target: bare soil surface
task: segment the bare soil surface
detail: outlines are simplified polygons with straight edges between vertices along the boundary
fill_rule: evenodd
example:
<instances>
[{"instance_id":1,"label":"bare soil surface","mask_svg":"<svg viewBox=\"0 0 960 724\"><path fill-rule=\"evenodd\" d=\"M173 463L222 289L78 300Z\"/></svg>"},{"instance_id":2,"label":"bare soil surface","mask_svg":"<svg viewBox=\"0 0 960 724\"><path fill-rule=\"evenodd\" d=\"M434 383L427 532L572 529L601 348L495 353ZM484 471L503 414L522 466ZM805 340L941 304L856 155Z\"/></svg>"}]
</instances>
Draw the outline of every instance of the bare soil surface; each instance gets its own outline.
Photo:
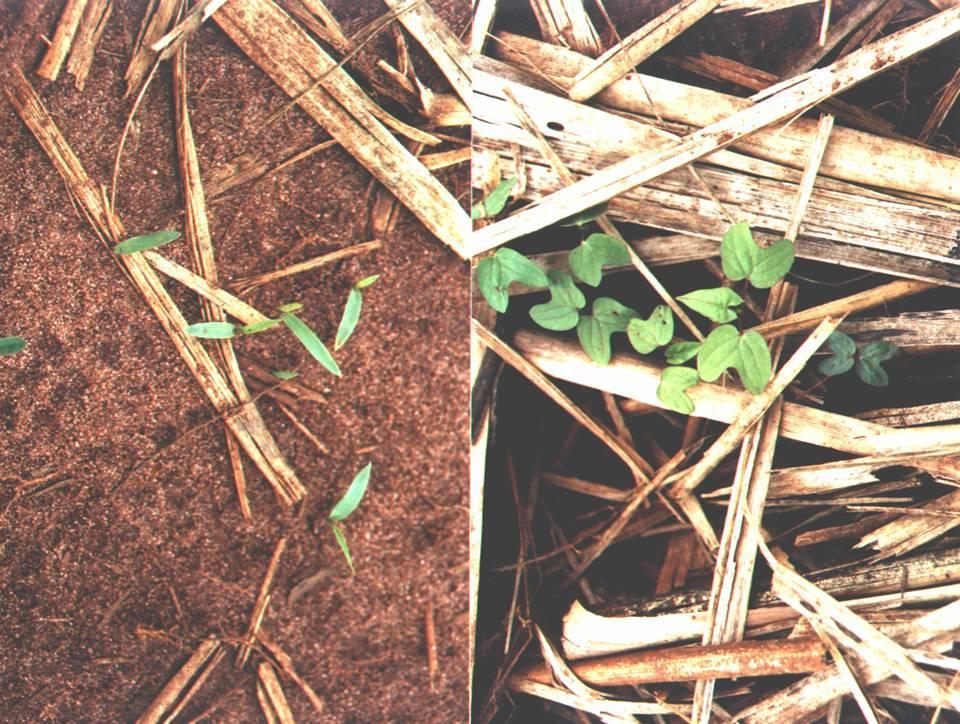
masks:
<instances>
[{"instance_id":1,"label":"bare soil surface","mask_svg":"<svg viewBox=\"0 0 960 724\"><path fill-rule=\"evenodd\" d=\"M197 385L152 314L72 207L59 176L5 100L0 105L0 334L26 337L26 351L0 360L0 541L0 711L5 722L131 721L142 711L203 637L236 638L246 630L261 580L277 538L289 535L263 629L289 653L301 674L325 700L327 721L427 721L466 720L468 274L462 263L406 211L380 251L263 287L250 300L264 311L293 299L305 304L303 316L325 339L333 336L350 283L370 274L383 275L367 294L358 332L338 356L345 375L337 380L322 370L290 335L280 332L240 340L238 351L272 369L300 369L302 381L325 395L326 404L304 402L299 414L329 451L321 454L266 398L258 404L268 425L311 492L301 510L285 515L252 464L246 466L254 521L242 520L220 425ZM274 176L247 185L208 210L222 279L248 276L368 239L369 174L336 145ZM212 23L199 30L188 49L189 106L204 175L238 154L325 132L297 109L263 130L264 121L288 100ZM27 73L93 179L108 184L117 143L132 100L123 98L122 75L146 2L117 3L82 94L65 73L53 84ZM162 65L147 94L123 158L117 206L130 235L182 226L169 64ZM230 657L184 714L190 719L213 705L208 721L261 721L252 668L236 670ZM34 25L16 25L22 9L16 2L0 9L8 60L32 71L62 8L48 2ZM357 471L370 460L374 471L367 499L345 525L358 571L352 578L323 518ZM386 11L375 3L329 3L349 34ZM435 608L440 669L431 688L427 668L423 613L429 603ZM432 3L457 32L468 22L465 2ZM285 690L299 721L320 720L303 694L289 683ZM56 486L34 497L13 499L17 486L46 477ZM319 572L329 574L312 590L292 603L288 597L295 584ZM465 166L441 175L458 197L468 191ZM190 320L201 318L196 298L169 285ZM179 262L187 262L184 244L166 247ZM423 76L442 86L425 61Z\"/></svg>"}]
</instances>

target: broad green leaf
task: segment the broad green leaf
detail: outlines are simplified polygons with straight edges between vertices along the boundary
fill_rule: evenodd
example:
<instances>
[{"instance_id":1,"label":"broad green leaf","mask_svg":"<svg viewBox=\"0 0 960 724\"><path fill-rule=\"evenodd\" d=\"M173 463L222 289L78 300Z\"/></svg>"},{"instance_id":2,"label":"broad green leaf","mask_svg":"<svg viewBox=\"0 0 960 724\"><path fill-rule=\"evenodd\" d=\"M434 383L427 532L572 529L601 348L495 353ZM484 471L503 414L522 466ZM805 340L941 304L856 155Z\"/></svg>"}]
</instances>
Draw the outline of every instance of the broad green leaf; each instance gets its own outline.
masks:
<instances>
[{"instance_id":1,"label":"broad green leaf","mask_svg":"<svg viewBox=\"0 0 960 724\"><path fill-rule=\"evenodd\" d=\"M346 538L338 524L331 522L331 526L336 540L344 556L352 574L356 574Z\"/></svg>"},{"instance_id":2,"label":"broad green leaf","mask_svg":"<svg viewBox=\"0 0 960 724\"><path fill-rule=\"evenodd\" d=\"M503 247L494 254L494 259L501 265L503 277L506 281L507 286L514 281L519 282L529 287L540 288L548 286L548 277L541 268L522 254L512 249Z\"/></svg>"},{"instance_id":3,"label":"broad green leaf","mask_svg":"<svg viewBox=\"0 0 960 724\"><path fill-rule=\"evenodd\" d=\"M591 235L569 254L569 262L571 269L578 278L591 286L598 286L602 278L602 267L606 266L627 264L630 260L628 249L623 241L607 234L596 233Z\"/></svg>"},{"instance_id":4,"label":"broad green leaf","mask_svg":"<svg viewBox=\"0 0 960 724\"><path fill-rule=\"evenodd\" d=\"M606 212L608 206L608 202L607 202L585 209L578 213L559 222L560 225L566 227L573 226L580 227L584 226Z\"/></svg>"},{"instance_id":5,"label":"broad green leaf","mask_svg":"<svg viewBox=\"0 0 960 724\"><path fill-rule=\"evenodd\" d=\"M6 337L0 338L0 356L11 355L19 352L24 349L27 343L25 339L17 336Z\"/></svg>"},{"instance_id":6,"label":"broad green leaf","mask_svg":"<svg viewBox=\"0 0 960 724\"><path fill-rule=\"evenodd\" d=\"M769 348L766 341L759 333L752 331L747 331L740 336L738 344L739 363L737 367L741 380L746 388L754 394L760 394L765 388L770 380L772 369L772 362Z\"/></svg>"},{"instance_id":7,"label":"broad green leaf","mask_svg":"<svg viewBox=\"0 0 960 724\"><path fill-rule=\"evenodd\" d=\"M574 282L571 276L565 272L558 270L551 270L548 274L549 284L549 288L552 298L559 302L577 309L582 309L586 304L586 298Z\"/></svg>"},{"instance_id":8,"label":"broad green leaf","mask_svg":"<svg viewBox=\"0 0 960 724\"><path fill-rule=\"evenodd\" d=\"M169 230L163 230L140 236L129 238L115 245L113 250L116 254L121 255L128 254L162 246L167 244L175 240L181 236L180 232Z\"/></svg>"},{"instance_id":9,"label":"broad green leaf","mask_svg":"<svg viewBox=\"0 0 960 724\"><path fill-rule=\"evenodd\" d=\"M518 179L515 176L501 181L487 197L473 206L471 215L473 219L478 219L494 217L502 212L508 201L511 193Z\"/></svg>"},{"instance_id":10,"label":"broad green leaf","mask_svg":"<svg viewBox=\"0 0 960 724\"><path fill-rule=\"evenodd\" d=\"M292 302L281 305L278 309L281 313L285 312L288 313L298 311L303 308L304 304L297 302Z\"/></svg>"},{"instance_id":11,"label":"broad green leaf","mask_svg":"<svg viewBox=\"0 0 960 724\"><path fill-rule=\"evenodd\" d=\"M566 331L575 328L580 318L578 310L568 305L551 300L550 302L533 306L529 312L530 316L539 326L552 331Z\"/></svg>"},{"instance_id":12,"label":"broad green leaf","mask_svg":"<svg viewBox=\"0 0 960 724\"><path fill-rule=\"evenodd\" d=\"M280 319L267 319L243 326L240 331L246 335L258 333L274 327L282 323Z\"/></svg>"},{"instance_id":13,"label":"broad green leaf","mask_svg":"<svg viewBox=\"0 0 960 724\"><path fill-rule=\"evenodd\" d=\"M853 367L855 361L852 355L848 356L834 355L821 361L817 368L820 373L829 376L836 376L847 372Z\"/></svg>"},{"instance_id":14,"label":"broad green leaf","mask_svg":"<svg viewBox=\"0 0 960 724\"><path fill-rule=\"evenodd\" d=\"M754 240L749 225L745 222L740 222L730 227L724 235L721 244L721 256L722 268L725 276L732 281L737 281L747 278L753 270L757 259L759 247Z\"/></svg>"},{"instance_id":15,"label":"broad green leaf","mask_svg":"<svg viewBox=\"0 0 960 724\"><path fill-rule=\"evenodd\" d=\"M700 350L702 346L700 342L682 341L669 345L665 351L666 359L667 363L673 365L680 365L694 358Z\"/></svg>"},{"instance_id":16,"label":"broad green leaf","mask_svg":"<svg viewBox=\"0 0 960 724\"><path fill-rule=\"evenodd\" d=\"M737 312L732 307L738 306L743 303L742 297L731 289L724 287L698 290L676 297L679 301L714 322L724 323L737 319Z\"/></svg>"},{"instance_id":17,"label":"broad green leaf","mask_svg":"<svg viewBox=\"0 0 960 724\"><path fill-rule=\"evenodd\" d=\"M699 379L697 371L689 367L673 366L663 370L656 393L657 397L667 408L683 414L691 414L694 409L694 404L691 398L685 394L686 390L695 385Z\"/></svg>"},{"instance_id":18,"label":"broad green leaf","mask_svg":"<svg viewBox=\"0 0 960 724\"><path fill-rule=\"evenodd\" d=\"M592 315L586 315L581 317L577 326L577 333L581 346L591 359L599 364L604 365L609 363L611 356L610 331L602 322Z\"/></svg>"},{"instance_id":19,"label":"broad green leaf","mask_svg":"<svg viewBox=\"0 0 960 724\"><path fill-rule=\"evenodd\" d=\"M506 312L509 302L509 296L507 291L508 281L504 283L502 266L493 258L485 258L477 264L477 282L481 292L486 300L495 311L502 313Z\"/></svg>"},{"instance_id":20,"label":"broad green leaf","mask_svg":"<svg viewBox=\"0 0 960 724\"><path fill-rule=\"evenodd\" d=\"M236 328L234 324L226 322L202 322L190 325L185 328L185 332L193 337L212 339L228 339L234 337L236 333Z\"/></svg>"},{"instance_id":21,"label":"broad green leaf","mask_svg":"<svg viewBox=\"0 0 960 724\"><path fill-rule=\"evenodd\" d=\"M884 387L889 385L889 379L885 370L874 360L861 358L857 360L855 370L859 378L866 384L877 387Z\"/></svg>"},{"instance_id":22,"label":"broad green leaf","mask_svg":"<svg viewBox=\"0 0 960 724\"><path fill-rule=\"evenodd\" d=\"M795 258L795 245L790 239L781 239L765 248L760 248L752 271L749 276L750 283L756 288L765 289L771 287L785 276L792 266Z\"/></svg>"},{"instance_id":23,"label":"broad green leaf","mask_svg":"<svg viewBox=\"0 0 960 724\"><path fill-rule=\"evenodd\" d=\"M294 370L277 370L271 372L271 375L278 379L285 381L293 379L298 377L299 373Z\"/></svg>"},{"instance_id":24,"label":"broad green leaf","mask_svg":"<svg viewBox=\"0 0 960 724\"><path fill-rule=\"evenodd\" d=\"M723 325L712 330L702 344L702 347L697 357L697 369L702 379L708 382L712 382L719 378L728 368L737 366L739 359L739 334L735 327L728 325Z\"/></svg>"},{"instance_id":25,"label":"broad green leaf","mask_svg":"<svg viewBox=\"0 0 960 724\"><path fill-rule=\"evenodd\" d=\"M899 349L896 344L889 342L872 342L861 347L859 354L861 359L873 361L878 363L892 359L897 353Z\"/></svg>"},{"instance_id":26,"label":"broad green leaf","mask_svg":"<svg viewBox=\"0 0 960 724\"><path fill-rule=\"evenodd\" d=\"M348 297L338 328L335 340L335 350L340 349L347 341L352 334L359 320L362 306L362 292L355 286L349 290Z\"/></svg>"},{"instance_id":27,"label":"broad green leaf","mask_svg":"<svg viewBox=\"0 0 960 724\"><path fill-rule=\"evenodd\" d=\"M320 338L301 320L292 313L284 312L281 318L284 323L318 362L337 377L341 376L340 368Z\"/></svg>"},{"instance_id":28,"label":"broad green leaf","mask_svg":"<svg viewBox=\"0 0 960 724\"><path fill-rule=\"evenodd\" d=\"M856 344L850 336L844 333L835 331L827 337L826 344L834 354L843 357L852 357L856 352Z\"/></svg>"},{"instance_id":29,"label":"broad green leaf","mask_svg":"<svg viewBox=\"0 0 960 724\"><path fill-rule=\"evenodd\" d=\"M357 473L346 492L330 512L329 519L336 522L342 521L354 512L359 505L367 489L373 464L369 463Z\"/></svg>"},{"instance_id":30,"label":"broad green leaf","mask_svg":"<svg viewBox=\"0 0 960 724\"><path fill-rule=\"evenodd\" d=\"M359 289L364 289L370 286L374 283L380 278L380 274L375 274L364 278L358 281L354 286Z\"/></svg>"},{"instance_id":31,"label":"broad green leaf","mask_svg":"<svg viewBox=\"0 0 960 724\"><path fill-rule=\"evenodd\" d=\"M672 311L665 305L658 305L647 320L637 318L631 319L627 329L628 339L635 350L641 354L648 354L654 350L670 342L673 336L674 322Z\"/></svg>"},{"instance_id":32,"label":"broad green leaf","mask_svg":"<svg viewBox=\"0 0 960 724\"><path fill-rule=\"evenodd\" d=\"M614 299L606 297L600 297L594 300L592 307L593 316L613 332L625 332L630 321L638 316L637 311L624 305Z\"/></svg>"}]
</instances>

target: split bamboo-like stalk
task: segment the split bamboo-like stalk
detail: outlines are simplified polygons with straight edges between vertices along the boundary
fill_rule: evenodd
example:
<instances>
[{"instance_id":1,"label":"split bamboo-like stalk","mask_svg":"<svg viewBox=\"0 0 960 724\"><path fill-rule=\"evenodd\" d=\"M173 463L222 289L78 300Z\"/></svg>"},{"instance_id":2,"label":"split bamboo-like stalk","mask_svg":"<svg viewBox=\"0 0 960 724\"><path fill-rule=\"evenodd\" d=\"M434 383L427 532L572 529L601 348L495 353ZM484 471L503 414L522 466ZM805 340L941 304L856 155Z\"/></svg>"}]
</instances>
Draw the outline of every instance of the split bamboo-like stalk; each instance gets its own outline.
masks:
<instances>
[{"instance_id":1,"label":"split bamboo-like stalk","mask_svg":"<svg viewBox=\"0 0 960 724\"><path fill-rule=\"evenodd\" d=\"M172 29L155 42L150 45L150 49L156 53L161 53L161 59L166 59L172 56L183 44L189 36L199 28L201 24L211 17L228 0L202 0L194 5L186 15L182 17Z\"/></svg>"},{"instance_id":2,"label":"split bamboo-like stalk","mask_svg":"<svg viewBox=\"0 0 960 724\"><path fill-rule=\"evenodd\" d=\"M241 293L246 294L259 286L298 274L316 269L322 266L376 250L382 248L382 243L378 238L373 240L349 246L276 270L257 275L236 280L232 285Z\"/></svg>"},{"instance_id":3,"label":"split bamboo-like stalk","mask_svg":"<svg viewBox=\"0 0 960 724\"><path fill-rule=\"evenodd\" d=\"M142 22L138 36L134 43L133 53L124 77L127 83L126 95L128 96L139 88L150 67L154 61L156 55L150 47L166 33L172 25L180 5L180 0L151 0L148 6Z\"/></svg>"},{"instance_id":4,"label":"split bamboo-like stalk","mask_svg":"<svg viewBox=\"0 0 960 724\"><path fill-rule=\"evenodd\" d=\"M858 415L860 419L868 420L892 427L902 427L960 420L960 401L947 401L918 406L899 408L883 408L874 410Z\"/></svg>"},{"instance_id":5,"label":"split bamboo-like stalk","mask_svg":"<svg viewBox=\"0 0 960 724\"><path fill-rule=\"evenodd\" d=\"M258 665L258 695L265 715L268 719L272 718L280 724L295 724L295 720L273 666L269 662L263 661ZM263 694L261 696L261 686Z\"/></svg>"},{"instance_id":6,"label":"split bamboo-like stalk","mask_svg":"<svg viewBox=\"0 0 960 724\"><path fill-rule=\"evenodd\" d=\"M261 629L256 635L257 639L276 661L281 670L300 687L311 703L318 715L323 715L325 708L323 701L309 684L297 672L289 655Z\"/></svg>"},{"instance_id":7,"label":"split bamboo-like stalk","mask_svg":"<svg viewBox=\"0 0 960 724\"><path fill-rule=\"evenodd\" d=\"M335 141L330 140L314 144L303 149L305 141L298 139L278 147L271 147L238 155L227 163L211 172L205 182L205 190L209 199L217 199L238 186L278 172L321 151L336 145Z\"/></svg>"},{"instance_id":8,"label":"split bamboo-like stalk","mask_svg":"<svg viewBox=\"0 0 960 724\"><path fill-rule=\"evenodd\" d=\"M855 547L870 547L879 552L878 559L898 557L932 541L960 525L960 492L953 492L921 505L909 509L896 519L864 535Z\"/></svg>"},{"instance_id":9,"label":"split bamboo-like stalk","mask_svg":"<svg viewBox=\"0 0 960 724\"><path fill-rule=\"evenodd\" d=\"M838 44L885 4L888 0L863 0L851 8L840 21L830 28L827 42L814 42L792 63L781 74L783 78L789 78L800 74L809 70L834 49Z\"/></svg>"},{"instance_id":10,"label":"split bamboo-like stalk","mask_svg":"<svg viewBox=\"0 0 960 724\"><path fill-rule=\"evenodd\" d=\"M78 31L72 45L70 55L66 65L67 72L74 76L76 89L82 91L92 66L96 48L105 29L113 8L113 0L89 0Z\"/></svg>"},{"instance_id":11,"label":"split bamboo-like stalk","mask_svg":"<svg viewBox=\"0 0 960 724\"><path fill-rule=\"evenodd\" d=\"M603 50L600 38L584 7L583 0L531 0L530 4L541 33L545 40L554 45L570 47L578 52L594 58L602 54Z\"/></svg>"},{"instance_id":12,"label":"split bamboo-like stalk","mask_svg":"<svg viewBox=\"0 0 960 724\"><path fill-rule=\"evenodd\" d=\"M622 78L633 70L635 66L648 58L691 26L714 10L721 0L682 0L668 10L625 38L620 43L604 53L579 73L568 91L569 98L576 101L584 101L592 97L614 82Z\"/></svg>"},{"instance_id":13,"label":"split bamboo-like stalk","mask_svg":"<svg viewBox=\"0 0 960 724\"><path fill-rule=\"evenodd\" d=\"M137 724L159 724L168 712L175 708L183 693L193 679L198 675L221 645L218 641L208 639L203 641L177 672L167 683L143 713L137 718Z\"/></svg>"},{"instance_id":14,"label":"split bamboo-like stalk","mask_svg":"<svg viewBox=\"0 0 960 724\"><path fill-rule=\"evenodd\" d=\"M470 219L450 193L380 123L373 111L375 105L342 69L282 10L271 0L249 0L242 3L228 2L212 18L243 51L291 96L347 150L421 220L428 229L462 256L466 255L465 245L471 229ZM314 88L318 77L322 82Z\"/></svg>"},{"instance_id":15,"label":"split bamboo-like stalk","mask_svg":"<svg viewBox=\"0 0 960 724\"><path fill-rule=\"evenodd\" d=\"M38 75L48 80L56 80L67 57L89 0L67 0L65 6L51 42L36 71Z\"/></svg>"},{"instance_id":16,"label":"split bamboo-like stalk","mask_svg":"<svg viewBox=\"0 0 960 724\"><path fill-rule=\"evenodd\" d=\"M927 120L918 138L923 143L929 142L938 131L960 95L960 69L958 69L942 92L936 105Z\"/></svg>"},{"instance_id":17,"label":"split bamboo-like stalk","mask_svg":"<svg viewBox=\"0 0 960 724\"><path fill-rule=\"evenodd\" d=\"M473 19L470 38L469 51L472 55L476 56L482 53L488 32L492 26L496 11L497 0L477 0L474 4Z\"/></svg>"},{"instance_id":18,"label":"split bamboo-like stalk","mask_svg":"<svg viewBox=\"0 0 960 724\"><path fill-rule=\"evenodd\" d=\"M280 451L254 405L241 405L204 346L195 338L185 333L187 322L167 292L150 264L142 254L129 254L119 258L133 283L146 301L210 401L225 420L243 448L264 475L284 504L291 505L305 496L306 490ZM105 241L115 243L123 239L124 233L120 220L110 209L103 191L94 184L47 112L32 87L20 71L16 71L9 76L5 91L18 114L38 141L64 179L71 195L97 234Z\"/></svg>"}]
</instances>

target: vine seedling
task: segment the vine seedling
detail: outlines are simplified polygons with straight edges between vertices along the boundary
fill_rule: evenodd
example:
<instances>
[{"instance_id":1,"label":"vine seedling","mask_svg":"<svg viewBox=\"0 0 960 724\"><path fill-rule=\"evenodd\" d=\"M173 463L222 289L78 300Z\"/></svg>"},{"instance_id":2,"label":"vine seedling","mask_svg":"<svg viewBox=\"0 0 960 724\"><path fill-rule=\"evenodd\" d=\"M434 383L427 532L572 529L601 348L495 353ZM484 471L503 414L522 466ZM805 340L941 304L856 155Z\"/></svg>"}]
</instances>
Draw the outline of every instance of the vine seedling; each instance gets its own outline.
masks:
<instances>
[{"instance_id":1,"label":"vine seedling","mask_svg":"<svg viewBox=\"0 0 960 724\"><path fill-rule=\"evenodd\" d=\"M329 513L327 519L333 531L336 540L352 573L356 573L354 567L346 538L341 526L342 522L356 510L363 498L368 486L373 463L369 463L357 473L346 492Z\"/></svg>"},{"instance_id":2,"label":"vine seedling","mask_svg":"<svg viewBox=\"0 0 960 724\"><path fill-rule=\"evenodd\" d=\"M27 344L26 340L18 336L0 337L0 356L3 356L15 354L23 350Z\"/></svg>"},{"instance_id":3,"label":"vine seedling","mask_svg":"<svg viewBox=\"0 0 960 724\"><path fill-rule=\"evenodd\" d=\"M880 387L889 386L889 378L886 371L881 367L881 363L892 359L899 351L898 346L890 342L874 342L858 347L852 338L842 332L834 332L828 338L826 343L833 354L819 364L818 371L829 377L843 374L854 368L857 376L865 383L872 386Z\"/></svg>"}]
</instances>

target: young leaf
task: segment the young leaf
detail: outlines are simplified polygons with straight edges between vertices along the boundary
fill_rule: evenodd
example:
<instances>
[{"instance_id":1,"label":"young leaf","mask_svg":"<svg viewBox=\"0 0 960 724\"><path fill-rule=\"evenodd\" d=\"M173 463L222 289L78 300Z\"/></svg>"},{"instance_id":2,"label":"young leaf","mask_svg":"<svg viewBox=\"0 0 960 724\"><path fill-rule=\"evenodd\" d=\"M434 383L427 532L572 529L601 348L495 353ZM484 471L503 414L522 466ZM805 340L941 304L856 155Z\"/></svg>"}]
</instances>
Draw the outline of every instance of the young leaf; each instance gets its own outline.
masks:
<instances>
[{"instance_id":1,"label":"young leaf","mask_svg":"<svg viewBox=\"0 0 960 724\"><path fill-rule=\"evenodd\" d=\"M352 574L355 574L355 570L345 535L338 524L331 522L330 524L337 542L344 556Z\"/></svg>"},{"instance_id":2,"label":"young leaf","mask_svg":"<svg viewBox=\"0 0 960 724\"><path fill-rule=\"evenodd\" d=\"M503 270L498 261L493 258L485 258L477 264L477 282L480 290L486 300L495 311L502 313L506 312L509 302L509 295L507 291L509 280L504 281Z\"/></svg>"},{"instance_id":3,"label":"young leaf","mask_svg":"<svg viewBox=\"0 0 960 724\"><path fill-rule=\"evenodd\" d=\"M163 230L140 236L130 238L123 241L114 246L113 252L119 255L128 254L162 246L167 244L175 240L181 236L180 232L168 230Z\"/></svg>"},{"instance_id":4,"label":"young leaf","mask_svg":"<svg viewBox=\"0 0 960 724\"><path fill-rule=\"evenodd\" d=\"M559 222L560 225L567 227L573 226L580 227L584 226L606 212L609 203L607 202L588 208L578 213Z\"/></svg>"},{"instance_id":5,"label":"young leaf","mask_svg":"<svg viewBox=\"0 0 960 724\"><path fill-rule=\"evenodd\" d=\"M297 311L303 308L304 304L297 302L292 302L281 305L278 310L283 313L288 313Z\"/></svg>"},{"instance_id":6,"label":"young leaf","mask_svg":"<svg viewBox=\"0 0 960 724\"><path fill-rule=\"evenodd\" d=\"M826 343L834 354L844 357L852 357L856 352L856 344L850 336L844 333L835 331L828 336Z\"/></svg>"},{"instance_id":7,"label":"young leaf","mask_svg":"<svg viewBox=\"0 0 960 724\"><path fill-rule=\"evenodd\" d=\"M759 247L754 240L749 225L745 222L740 222L730 227L724 235L721 244L721 256L722 268L725 276L732 281L737 281L747 278L753 270L757 259Z\"/></svg>"},{"instance_id":8,"label":"young leaf","mask_svg":"<svg viewBox=\"0 0 960 724\"><path fill-rule=\"evenodd\" d=\"M593 315L605 326L613 332L625 332L630 321L639 315L634 309L624 306L615 299L604 297L595 298L592 308Z\"/></svg>"},{"instance_id":9,"label":"young leaf","mask_svg":"<svg viewBox=\"0 0 960 724\"><path fill-rule=\"evenodd\" d=\"M629 264L630 258L628 250L623 241L607 234L596 233L591 235L569 254L569 262L571 270L579 279L593 287L598 286L602 278L602 266Z\"/></svg>"},{"instance_id":10,"label":"young leaf","mask_svg":"<svg viewBox=\"0 0 960 724\"><path fill-rule=\"evenodd\" d=\"M663 370L656 393L657 397L667 408L683 414L691 414L694 409L694 403L685 391L696 384L699 379L697 371L689 367L673 366Z\"/></svg>"},{"instance_id":11,"label":"young leaf","mask_svg":"<svg viewBox=\"0 0 960 724\"><path fill-rule=\"evenodd\" d=\"M502 212L508 201L513 188L519 179L515 177L504 179L490 193L487 197L473 206L471 216L473 220L494 217Z\"/></svg>"},{"instance_id":12,"label":"young leaf","mask_svg":"<svg viewBox=\"0 0 960 724\"><path fill-rule=\"evenodd\" d=\"M586 315L581 317L577 325L577 333L581 346L591 359L599 364L604 365L609 363L611 356L610 331L602 322L592 315Z\"/></svg>"},{"instance_id":13,"label":"young leaf","mask_svg":"<svg viewBox=\"0 0 960 724\"><path fill-rule=\"evenodd\" d=\"M507 285L515 281L534 288L548 287L548 277L540 267L525 256L514 250L503 246L495 252L494 259L501 265Z\"/></svg>"},{"instance_id":14,"label":"young leaf","mask_svg":"<svg viewBox=\"0 0 960 724\"><path fill-rule=\"evenodd\" d=\"M632 346L641 354L648 354L659 347L669 343L673 336L674 322L672 311L665 305L658 305L647 320L637 318L631 319L627 329L628 338Z\"/></svg>"},{"instance_id":15,"label":"young leaf","mask_svg":"<svg viewBox=\"0 0 960 724\"><path fill-rule=\"evenodd\" d=\"M359 505L367 489L373 464L369 463L357 473L346 492L329 513L328 518L336 523L342 521L354 512Z\"/></svg>"},{"instance_id":16,"label":"young leaf","mask_svg":"<svg viewBox=\"0 0 960 724\"><path fill-rule=\"evenodd\" d=\"M17 336L6 337L0 338L0 356L11 355L19 352L24 349L27 343L25 339Z\"/></svg>"},{"instance_id":17,"label":"young leaf","mask_svg":"<svg viewBox=\"0 0 960 724\"><path fill-rule=\"evenodd\" d=\"M792 266L795 258L795 245L790 239L781 239L765 248L760 248L752 271L749 276L750 283L757 288L764 289L769 288L785 276Z\"/></svg>"},{"instance_id":18,"label":"young leaf","mask_svg":"<svg viewBox=\"0 0 960 724\"><path fill-rule=\"evenodd\" d=\"M375 274L364 278L358 281L354 286L359 289L364 289L370 286L374 283L380 278L380 274Z\"/></svg>"},{"instance_id":19,"label":"young leaf","mask_svg":"<svg viewBox=\"0 0 960 724\"><path fill-rule=\"evenodd\" d=\"M571 276L565 272L558 270L551 270L548 274L549 284L549 288L552 298L556 299L557 301L577 309L582 309L586 304L586 298L574 282Z\"/></svg>"},{"instance_id":20,"label":"young leaf","mask_svg":"<svg viewBox=\"0 0 960 724\"><path fill-rule=\"evenodd\" d=\"M676 297L679 301L712 321L720 323L731 322L737 318L737 312L732 308L740 305L744 301L741 296L731 289L723 287L698 290Z\"/></svg>"},{"instance_id":21,"label":"young leaf","mask_svg":"<svg viewBox=\"0 0 960 724\"><path fill-rule=\"evenodd\" d=\"M278 379L285 381L290 380L295 378L300 374L294 370L277 370L271 372L271 375Z\"/></svg>"},{"instance_id":22,"label":"young leaf","mask_svg":"<svg viewBox=\"0 0 960 724\"><path fill-rule=\"evenodd\" d=\"M876 360L861 358L857 360L855 369L858 376L863 382L869 385L877 387L884 387L889 385L889 379L886 372Z\"/></svg>"},{"instance_id":23,"label":"young leaf","mask_svg":"<svg viewBox=\"0 0 960 724\"><path fill-rule=\"evenodd\" d=\"M236 328L234 324L226 322L202 322L190 325L185 328L185 332L193 337L212 339L228 339L234 337L236 333Z\"/></svg>"},{"instance_id":24,"label":"young leaf","mask_svg":"<svg viewBox=\"0 0 960 724\"><path fill-rule=\"evenodd\" d=\"M844 355L836 354L821 361L817 368L820 373L827 376L836 376L847 372L854 366L855 360L853 355L846 356Z\"/></svg>"},{"instance_id":25,"label":"young leaf","mask_svg":"<svg viewBox=\"0 0 960 724\"><path fill-rule=\"evenodd\" d=\"M334 375L341 376L341 372L336 362L320 338L301 320L292 313L284 312L281 318L284 323L318 362Z\"/></svg>"},{"instance_id":26,"label":"young leaf","mask_svg":"<svg viewBox=\"0 0 960 724\"><path fill-rule=\"evenodd\" d=\"M702 379L708 382L712 382L719 378L727 368L735 366L739 363L739 335L737 329L730 325L723 325L712 330L703 343L697 358L697 369Z\"/></svg>"},{"instance_id":27,"label":"young leaf","mask_svg":"<svg viewBox=\"0 0 960 724\"><path fill-rule=\"evenodd\" d=\"M340 349L346 342L352 334L359 320L362 306L362 293L356 285L349 290L348 297L338 328L335 340L335 350Z\"/></svg>"},{"instance_id":28,"label":"young leaf","mask_svg":"<svg viewBox=\"0 0 960 724\"><path fill-rule=\"evenodd\" d=\"M586 300L582 292L576 287L570 275L558 270L551 270L548 275L551 300L547 303L536 305L530 309L530 316L536 323L545 328L554 331L564 331L575 328L580 318L578 310L586 305Z\"/></svg>"},{"instance_id":29,"label":"young leaf","mask_svg":"<svg viewBox=\"0 0 960 724\"><path fill-rule=\"evenodd\" d=\"M888 342L874 342L863 346L860 350L860 358L878 363L892 359L898 353L898 347L894 343Z\"/></svg>"},{"instance_id":30,"label":"young leaf","mask_svg":"<svg viewBox=\"0 0 960 724\"><path fill-rule=\"evenodd\" d=\"M505 312L509 303L508 289L511 283L517 281L533 288L547 287L549 283L547 276L540 267L516 251L508 248L501 248L493 256L480 261L477 267L477 283L482 293L490 305L498 312Z\"/></svg>"},{"instance_id":31,"label":"young leaf","mask_svg":"<svg viewBox=\"0 0 960 724\"><path fill-rule=\"evenodd\" d=\"M686 341L682 341L670 345L665 349L666 360L669 365L680 365L692 359L700 351L702 344L698 342Z\"/></svg>"},{"instance_id":32,"label":"young leaf","mask_svg":"<svg viewBox=\"0 0 960 724\"><path fill-rule=\"evenodd\" d=\"M261 321L252 323L244 326L240 329L240 333L247 335L259 333L281 324L281 319L267 319Z\"/></svg>"},{"instance_id":33,"label":"young leaf","mask_svg":"<svg viewBox=\"0 0 960 724\"><path fill-rule=\"evenodd\" d=\"M740 337L738 343L739 364L737 368L744 386L754 394L760 394L766 387L770 379L772 371L772 365L770 351L766 341L759 333L752 331L746 331Z\"/></svg>"}]
</instances>

